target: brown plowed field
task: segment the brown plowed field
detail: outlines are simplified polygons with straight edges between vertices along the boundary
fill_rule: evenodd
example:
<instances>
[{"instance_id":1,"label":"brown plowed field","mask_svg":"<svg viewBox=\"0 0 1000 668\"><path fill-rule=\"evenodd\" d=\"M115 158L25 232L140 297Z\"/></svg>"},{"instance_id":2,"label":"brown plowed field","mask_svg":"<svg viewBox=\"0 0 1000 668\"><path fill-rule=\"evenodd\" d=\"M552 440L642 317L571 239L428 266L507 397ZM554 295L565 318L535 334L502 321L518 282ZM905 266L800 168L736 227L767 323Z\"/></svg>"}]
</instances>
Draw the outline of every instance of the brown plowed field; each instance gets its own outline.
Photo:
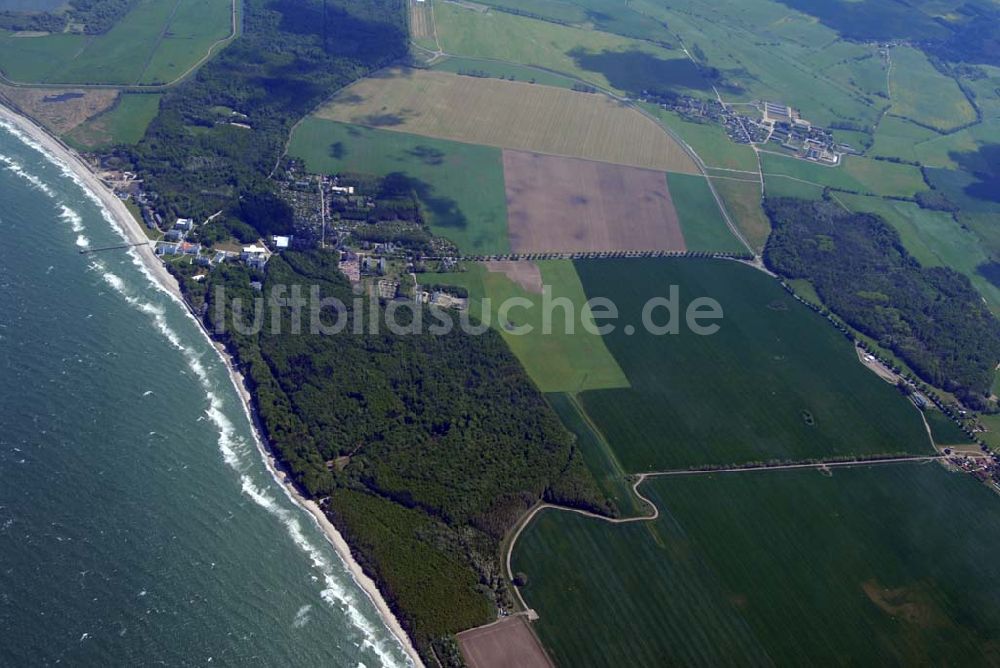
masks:
<instances>
[{"instance_id":1,"label":"brown plowed field","mask_svg":"<svg viewBox=\"0 0 1000 668\"><path fill-rule=\"evenodd\" d=\"M457 635L462 655L470 668L552 668L553 665L529 627L524 617L520 615L506 618L492 624L463 632Z\"/></svg>"},{"instance_id":2,"label":"brown plowed field","mask_svg":"<svg viewBox=\"0 0 1000 668\"><path fill-rule=\"evenodd\" d=\"M508 227L511 249L517 253L651 250L684 251L685 245L677 214L672 203L664 172L578 159L558 157L526 152L505 150L503 156L508 216Z\"/></svg>"}]
</instances>

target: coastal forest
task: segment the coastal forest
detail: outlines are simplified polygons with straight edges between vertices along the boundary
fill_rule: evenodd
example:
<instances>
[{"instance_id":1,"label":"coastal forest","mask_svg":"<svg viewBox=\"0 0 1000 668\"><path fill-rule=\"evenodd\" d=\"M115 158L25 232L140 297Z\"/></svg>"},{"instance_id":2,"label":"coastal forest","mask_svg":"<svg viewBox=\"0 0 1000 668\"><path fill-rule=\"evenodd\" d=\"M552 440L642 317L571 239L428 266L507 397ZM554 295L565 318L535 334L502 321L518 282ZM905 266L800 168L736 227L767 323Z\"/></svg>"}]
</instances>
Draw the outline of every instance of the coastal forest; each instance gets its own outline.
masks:
<instances>
[{"instance_id":1,"label":"coastal forest","mask_svg":"<svg viewBox=\"0 0 1000 668\"><path fill-rule=\"evenodd\" d=\"M995 364L1000 357L1000 326L966 276L946 267L922 267L904 248L897 231L876 214L848 212L834 202L772 197L764 202L773 230L763 254L766 265L786 278L810 280L824 303L853 327L872 338L906 362L925 381L955 393L963 402L977 410L987 409Z\"/></svg>"},{"instance_id":2,"label":"coastal forest","mask_svg":"<svg viewBox=\"0 0 1000 668\"><path fill-rule=\"evenodd\" d=\"M158 114L138 145L118 147L117 158L143 175L149 189L159 195L156 208L165 217L191 217L201 221L216 212L234 210L241 199L271 192L274 184L268 179L279 161L293 125L336 90L406 55L405 4L400 0L244 0L244 33L192 77L163 95ZM238 118L240 126L228 122Z\"/></svg>"},{"instance_id":3,"label":"coastal forest","mask_svg":"<svg viewBox=\"0 0 1000 668\"><path fill-rule=\"evenodd\" d=\"M399 324L412 327L417 317L425 323L416 333L391 333L385 323L387 305L356 295L338 268L336 251L287 252L270 260L262 277L241 266L221 265L211 276L207 288L206 319L237 359L248 380L263 432L296 483L320 503L349 541L424 655L431 646L440 660L455 653L449 634L490 621L499 607L512 605L501 567L500 540L528 508L542 500L611 515L617 510L601 495L568 433L494 328L473 336L458 329L435 334L429 326L457 316L411 302L396 310ZM317 290L319 299L339 299L347 310L317 313L316 322L330 329L343 317L340 334L312 332L306 308L297 327L291 307L265 297L275 286L294 286ZM252 332L254 300L262 330ZM252 288L252 279L262 279L261 293Z\"/></svg>"}]
</instances>

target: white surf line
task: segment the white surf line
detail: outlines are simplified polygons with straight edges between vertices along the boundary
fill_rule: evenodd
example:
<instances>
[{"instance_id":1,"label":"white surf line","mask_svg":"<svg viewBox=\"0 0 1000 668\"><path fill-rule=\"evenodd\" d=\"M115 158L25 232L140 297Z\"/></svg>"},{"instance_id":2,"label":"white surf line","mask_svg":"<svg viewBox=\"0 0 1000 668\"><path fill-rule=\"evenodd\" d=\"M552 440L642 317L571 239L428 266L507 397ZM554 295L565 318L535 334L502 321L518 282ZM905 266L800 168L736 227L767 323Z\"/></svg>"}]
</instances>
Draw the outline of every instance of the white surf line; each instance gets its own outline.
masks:
<instances>
[{"instance_id":1,"label":"white surf line","mask_svg":"<svg viewBox=\"0 0 1000 668\"><path fill-rule=\"evenodd\" d=\"M134 263L152 286L183 307L183 313L195 323L209 345L229 371L228 375L251 426L251 432L268 471L287 497L302 510L309 513L338 554L357 585L366 595L380 613L381 621L415 666L424 666L410 639L373 581L367 577L351 553L348 544L314 503L289 490L282 480L252 418L249 396L240 391L237 377L241 377L182 298L176 281L152 253L141 253L146 247L128 249ZM111 194L74 152L28 119L0 104L0 125L41 155L81 188L86 197L97 205L103 217L124 240L130 239L130 232L146 238L139 225L117 197ZM183 348L173 331L168 327L161 331L170 343ZM117 289L122 279L106 271L108 284ZM156 318L156 306L136 303L138 307ZM95 269L105 269L101 261L94 261ZM114 212L105 204L118 205ZM189 364L201 365L196 361Z\"/></svg>"}]
</instances>

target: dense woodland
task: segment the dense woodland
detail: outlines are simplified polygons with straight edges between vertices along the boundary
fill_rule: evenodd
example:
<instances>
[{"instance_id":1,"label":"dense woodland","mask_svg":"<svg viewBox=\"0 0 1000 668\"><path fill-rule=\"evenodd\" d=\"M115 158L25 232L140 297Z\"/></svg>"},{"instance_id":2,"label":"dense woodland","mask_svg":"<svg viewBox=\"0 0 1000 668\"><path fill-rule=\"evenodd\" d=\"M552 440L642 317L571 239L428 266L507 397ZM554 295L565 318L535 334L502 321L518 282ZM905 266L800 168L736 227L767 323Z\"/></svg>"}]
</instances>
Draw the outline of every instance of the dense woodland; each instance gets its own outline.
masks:
<instances>
[{"instance_id":1,"label":"dense woodland","mask_svg":"<svg viewBox=\"0 0 1000 668\"><path fill-rule=\"evenodd\" d=\"M811 280L823 302L845 321L899 356L929 383L953 392L969 406L976 409L987 409L994 368L1000 359L1000 325L966 277L947 267L923 267L905 250L896 231L878 216L865 213L851 213L832 202L771 198L764 205L774 227L763 256L768 267L788 278Z\"/></svg>"},{"instance_id":2,"label":"dense woodland","mask_svg":"<svg viewBox=\"0 0 1000 668\"><path fill-rule=\"evenodd\" d=\"M599 493L574 446L573 440L497 333L491 329L477 337L457 330L435 336L427 326L439 322L428 308L409 301L398 312L400 322L412 322L413 308L426 320L421 334L391 334L382 322L377 334L368 326L373 313L382 318L385 306L357 298L338 268L334 251L287 252L269 261L261 293L254 291L247 268L225 264L212 273L208 287L206 316L209 327L227 330L220 337L236 355L249 380L265 434L297 483L311 495L324 499L329 514L349 539L424 653L432 644L440 657L449 654L448 634L491 620L497 605L510 605L499 558L499 541L526 509L541 499L607 513L615 511ZM293 334L292 308L266 303L261 334L240 334L233 322L251 323L248 305L278 285L316 286L322 297L336 297L349 307L352 318L340 334L309 333L309 311L305 308L301 334ZM367 334L354 334L353 317L362 318ZM233 298L243 298L244 312L234 314ZM332 325L335 320L332 310L323 314L323 324ZM280 318L281 334L271 331L272 318ZM217 301L216 286L225 286L225 301Z\"/></svg>"},{"instance_id":3,"label":"dense woodland","mask_svg":"<svg viewBox=\"0 0 1000 668\"><path fill-rule=\"evenodd\" d=\"M273 185L267 178L279 161L293 125L337 89L406 54L405 6L402 0L244 0L244 33L186 82L169 90L163 97L158 115L137 147L119 149L119 157L139 171L146 180L147 188L158 195L156 206L164 216L183 216L203 219L221 209L239 218L238 199L272 191ZM251 129L230 124L235 119Z\"/></svg>"}]
</instances>

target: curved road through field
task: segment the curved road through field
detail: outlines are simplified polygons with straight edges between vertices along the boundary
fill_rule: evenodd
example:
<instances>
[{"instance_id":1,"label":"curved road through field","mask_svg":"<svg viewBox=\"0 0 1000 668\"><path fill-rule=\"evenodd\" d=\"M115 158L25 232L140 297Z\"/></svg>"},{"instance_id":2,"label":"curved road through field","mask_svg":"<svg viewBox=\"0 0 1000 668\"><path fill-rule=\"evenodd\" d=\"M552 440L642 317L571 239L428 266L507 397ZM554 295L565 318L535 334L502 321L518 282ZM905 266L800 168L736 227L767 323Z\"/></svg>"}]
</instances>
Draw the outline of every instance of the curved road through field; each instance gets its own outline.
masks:
<instances>
[{"instance_id":1,"label":"curved road through field","mask_svg":"<svg viewBox=\"0 0 1000 668\"><path fill-rule=\"evenodd\" d=\"M649 515L624 518L612 518L584 510L540 502L527 511L517 523L507 542L505 557L505 565L507 577L523 610L532 611L524 600L518 586L513 584L514 578L511 563L513 550L523 531L541 511L548 509L578 514L593 519L615 524L655 521L661 515L656 505L639 491L638 487L649 478L679 476L690 476L726 473L803 469L827 470L833 468L844 468L885 464L940 461L946 458L944 454L888 457L859 460L802 462L777 465L761 465L706 469L689 469L656 471L637 474L632 487L633 493L653 511Z\"/></svg>"}]
</instances>

